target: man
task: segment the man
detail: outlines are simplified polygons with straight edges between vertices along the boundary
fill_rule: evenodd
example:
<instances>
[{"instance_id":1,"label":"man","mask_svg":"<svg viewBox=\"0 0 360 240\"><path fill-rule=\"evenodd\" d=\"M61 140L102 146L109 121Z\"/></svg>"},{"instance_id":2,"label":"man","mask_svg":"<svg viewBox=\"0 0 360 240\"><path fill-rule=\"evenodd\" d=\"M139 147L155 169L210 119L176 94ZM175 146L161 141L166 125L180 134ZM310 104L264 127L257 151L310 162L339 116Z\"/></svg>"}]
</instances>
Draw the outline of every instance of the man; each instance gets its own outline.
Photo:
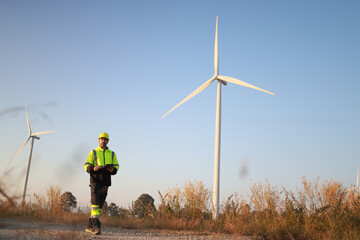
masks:
<instances>
[{"instance_id":1,"label":"man","mask_svg":"<svg viewBox=\"0 0 360 240\"><path fill-rule=\"evenodd\" d=\"M111 186L111 175L115 175L119 168L119 164L116 157L116 154L107 147L109 140L109 136L105 131L98 136L99 146L94 150L90 151L88 156L84 165L85 170L90 174L91 200L91 214L86 231L97 235L101 234L101 224L99 220L99 215L102 207L103 207L107 195L108 187Z\"/></svg>"}]
</instances>

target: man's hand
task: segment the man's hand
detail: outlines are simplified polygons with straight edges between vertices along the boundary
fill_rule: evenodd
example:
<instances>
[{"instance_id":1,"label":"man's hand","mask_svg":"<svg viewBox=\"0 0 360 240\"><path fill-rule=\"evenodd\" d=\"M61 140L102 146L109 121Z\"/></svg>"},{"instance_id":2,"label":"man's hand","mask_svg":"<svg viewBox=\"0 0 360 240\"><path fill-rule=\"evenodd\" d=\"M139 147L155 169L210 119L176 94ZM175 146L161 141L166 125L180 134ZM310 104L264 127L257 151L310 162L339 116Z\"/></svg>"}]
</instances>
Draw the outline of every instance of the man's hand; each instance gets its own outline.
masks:
<instances>
[{"instance_id":1,"label":"man's hand","mask_svg":"<svg viewBox=\"0 0 360 240\"><path fill-rule=\"evenodd\" d=\"M101 169L103 167L99 166L95 166L94 169L94 171L97 171Z\"/></svg>"},{"instance_id":2,"label":"man's hand","mask_svg":"<svg viewBox=\"0 0 360 240\"><path fill-rule=\"evenodd\" d=\"M112 166L108 166L107 169L108 172L112 173L114 171L114 167Z\"/></svg>"}]
</instances>

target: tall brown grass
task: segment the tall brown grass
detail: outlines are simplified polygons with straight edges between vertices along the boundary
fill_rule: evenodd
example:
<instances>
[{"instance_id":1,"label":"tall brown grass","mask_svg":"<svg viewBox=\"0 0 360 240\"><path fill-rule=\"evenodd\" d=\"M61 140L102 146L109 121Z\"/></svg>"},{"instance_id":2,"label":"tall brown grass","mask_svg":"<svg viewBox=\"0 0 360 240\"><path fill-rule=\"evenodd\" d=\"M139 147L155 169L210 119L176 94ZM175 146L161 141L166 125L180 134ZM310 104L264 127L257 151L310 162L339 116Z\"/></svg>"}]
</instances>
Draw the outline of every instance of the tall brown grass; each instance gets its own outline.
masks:
<instances>
[{"instance_id":1,"label":"tall brown grass","mask_svg":"<svg viewBox=\"0 0 360 240\"><path fill-rule=\"evenodd\" d=\"M284 188L279 189L270 185L268 181L264 183L256 183L250 188L251 192L250 203L246 203L242 200L236 199L228 199L224 206L224 210L220 220L223 224L222 231L260 236L266 239L360 239L360 194L354 191L350 192L339 183L332 181L325 181L319 185L319 178L309 182L304 176L302 183L302 187L295 192L289 191Z\"/></svg>"},{"instance_id":2,"label":"tall brown grass","mask_svg":"<svg viewBox=\"0 0 360 240\"><path fill-rule=\"evenodd\" d=\"M237 194L230 195L221 205L220 218L216 221L212 221L211 193L202 182L186 182L183 187L176 186L163 193L159 192L160 202L156 209L148 209L149 214L140 217L135 214L132 205L127 209L117 207L115 203L110 204L112 210L117 212L106 212L100 217L104 225L126 228L145 229L143 228L181 230L190 230L204 232L212 232L247 235L263 239L311 239L349 239L360 240L360 191L348 191L341 183L333 181L324 181L320 183L319 179L309 181L304 177L300 188L293 192L282 187L272 186L268 181L255 183L250 188L251 194L247 200ZM77 212L64 212L59 205L61 188L50 186L45 196L35 195L35 199L24 204L18 204L16 199L12 200L16 206L12 205L7 198L0 198L0 216L12 216L27 217L72 223L80 223L85 224L89 213Z\"/></svg>"},{"instance_id":3,"label":"tall brown grass","mask_svg":"<svg viewBox=\"0 0 360 240\"><path fill-rule=\"evenodd\" d=\"M85 222L88 216L79 210L76 212L68 212L63 210L61 206L61 191L62 191L60 186L51 186L46 190L46 195L34 194L30 201L22 202L20 198L16 196L4 198L0 198L0 217L12 217L25 218L63 222L74 223Z\"/></svg>"}]
</instances>

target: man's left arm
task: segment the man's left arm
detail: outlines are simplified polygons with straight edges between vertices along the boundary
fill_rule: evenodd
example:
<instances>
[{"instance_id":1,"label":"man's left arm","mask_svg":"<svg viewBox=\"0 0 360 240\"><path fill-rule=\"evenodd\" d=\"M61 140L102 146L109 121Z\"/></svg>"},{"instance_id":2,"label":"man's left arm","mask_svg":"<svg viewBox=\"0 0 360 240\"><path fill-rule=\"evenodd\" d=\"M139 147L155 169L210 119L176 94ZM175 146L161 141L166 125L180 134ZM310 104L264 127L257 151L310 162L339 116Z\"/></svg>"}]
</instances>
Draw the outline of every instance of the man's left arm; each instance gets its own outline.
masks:
<instances>
[{"instance_id":1,"label":"man's left arm","mask_svg":"<svg viewBox=\"0 0 360 240\"><path fill-rule=\"evenodd\" d=\"M115 152L114 154L113 165L114 169L112 173L110 174L113 175L117 174L117 172L119 169L119 165Z\"/></svg>"},{"instance_id":2,"label":"man's left arm","mask_svg":"<svg viewBox=\"0 0 360 240\"><path fill-rule=\"evenodd\" d=\"M114 152L113 164L109 164L105 166L110 174L113 175L117 174L117 172L119 169L119 164L115 153Z\"/></svg>"}]
</instances>

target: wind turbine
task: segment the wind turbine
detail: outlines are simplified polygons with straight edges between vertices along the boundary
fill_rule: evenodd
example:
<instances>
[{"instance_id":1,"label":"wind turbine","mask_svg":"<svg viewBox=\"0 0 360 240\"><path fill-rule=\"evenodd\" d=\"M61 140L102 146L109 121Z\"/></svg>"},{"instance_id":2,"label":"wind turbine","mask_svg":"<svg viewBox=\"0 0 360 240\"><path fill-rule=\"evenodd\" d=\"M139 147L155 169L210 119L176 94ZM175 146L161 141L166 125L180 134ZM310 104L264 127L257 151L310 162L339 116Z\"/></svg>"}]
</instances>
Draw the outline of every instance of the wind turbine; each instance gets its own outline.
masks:
<instances>
[{"instance_id":1,"label":"wind turbine","mask_svg":"<svg viewBox=\"0 0 360 240\"><path fill-rule=\"evenodd\" d=\"M357 181L356 186L348 190L348 191L352 191L356 190L359 191L360 190L359 183L359 173L360 169L359 167L357 177Z\"/></svg>"},{"instance_id":2,"label":"wind turbine","mask_svg":"<svg viewBox=\"0 0 360 240\"><path fill-rule=\"evenodd\" d=\"M11 164L30 140L31 138L31 145L28 160L26 171L25 179L24 184L22 196L22 201L25 201L26 192L28 179L29 172L30 168L32 153L33 148L34 140L35 139L39 140L41 138L38 136L44 134L54 132L56 131L48 131L42 132L32 133L29 120L28 115L27 107L25 106L26 113L27 123L29 134L28 138L27 138L22 146L12 159L10 161L5 171L5 174L9 168Z\"/></svg>"},{"instance_id":3,"label":"wind turbine","mask_svg":"<svg viewBox=\"0 0 360 240\"><path fill-rule=\"evenodd\" d=\"M213 219L218 219L219 213L219 176L220 170L219 166L220 164L220 144L221 122L221 84L226 85L228 82L239 85L257 90L273 95L275 94L240 80L231 77L219 75L219 67L218 44L218 16L216 19L215 43L214 52L214 69L215 71L213 76L198 88L180 102L170 110L164 115L161 117L163 118L171 112L182 104L195 96L210 86L213 81L218 80L217 87L217 93L216 116L215 139L215 150L214 173L213 198L213 208L214 206L213 215Z\"/></svg>"}]
</instances>

